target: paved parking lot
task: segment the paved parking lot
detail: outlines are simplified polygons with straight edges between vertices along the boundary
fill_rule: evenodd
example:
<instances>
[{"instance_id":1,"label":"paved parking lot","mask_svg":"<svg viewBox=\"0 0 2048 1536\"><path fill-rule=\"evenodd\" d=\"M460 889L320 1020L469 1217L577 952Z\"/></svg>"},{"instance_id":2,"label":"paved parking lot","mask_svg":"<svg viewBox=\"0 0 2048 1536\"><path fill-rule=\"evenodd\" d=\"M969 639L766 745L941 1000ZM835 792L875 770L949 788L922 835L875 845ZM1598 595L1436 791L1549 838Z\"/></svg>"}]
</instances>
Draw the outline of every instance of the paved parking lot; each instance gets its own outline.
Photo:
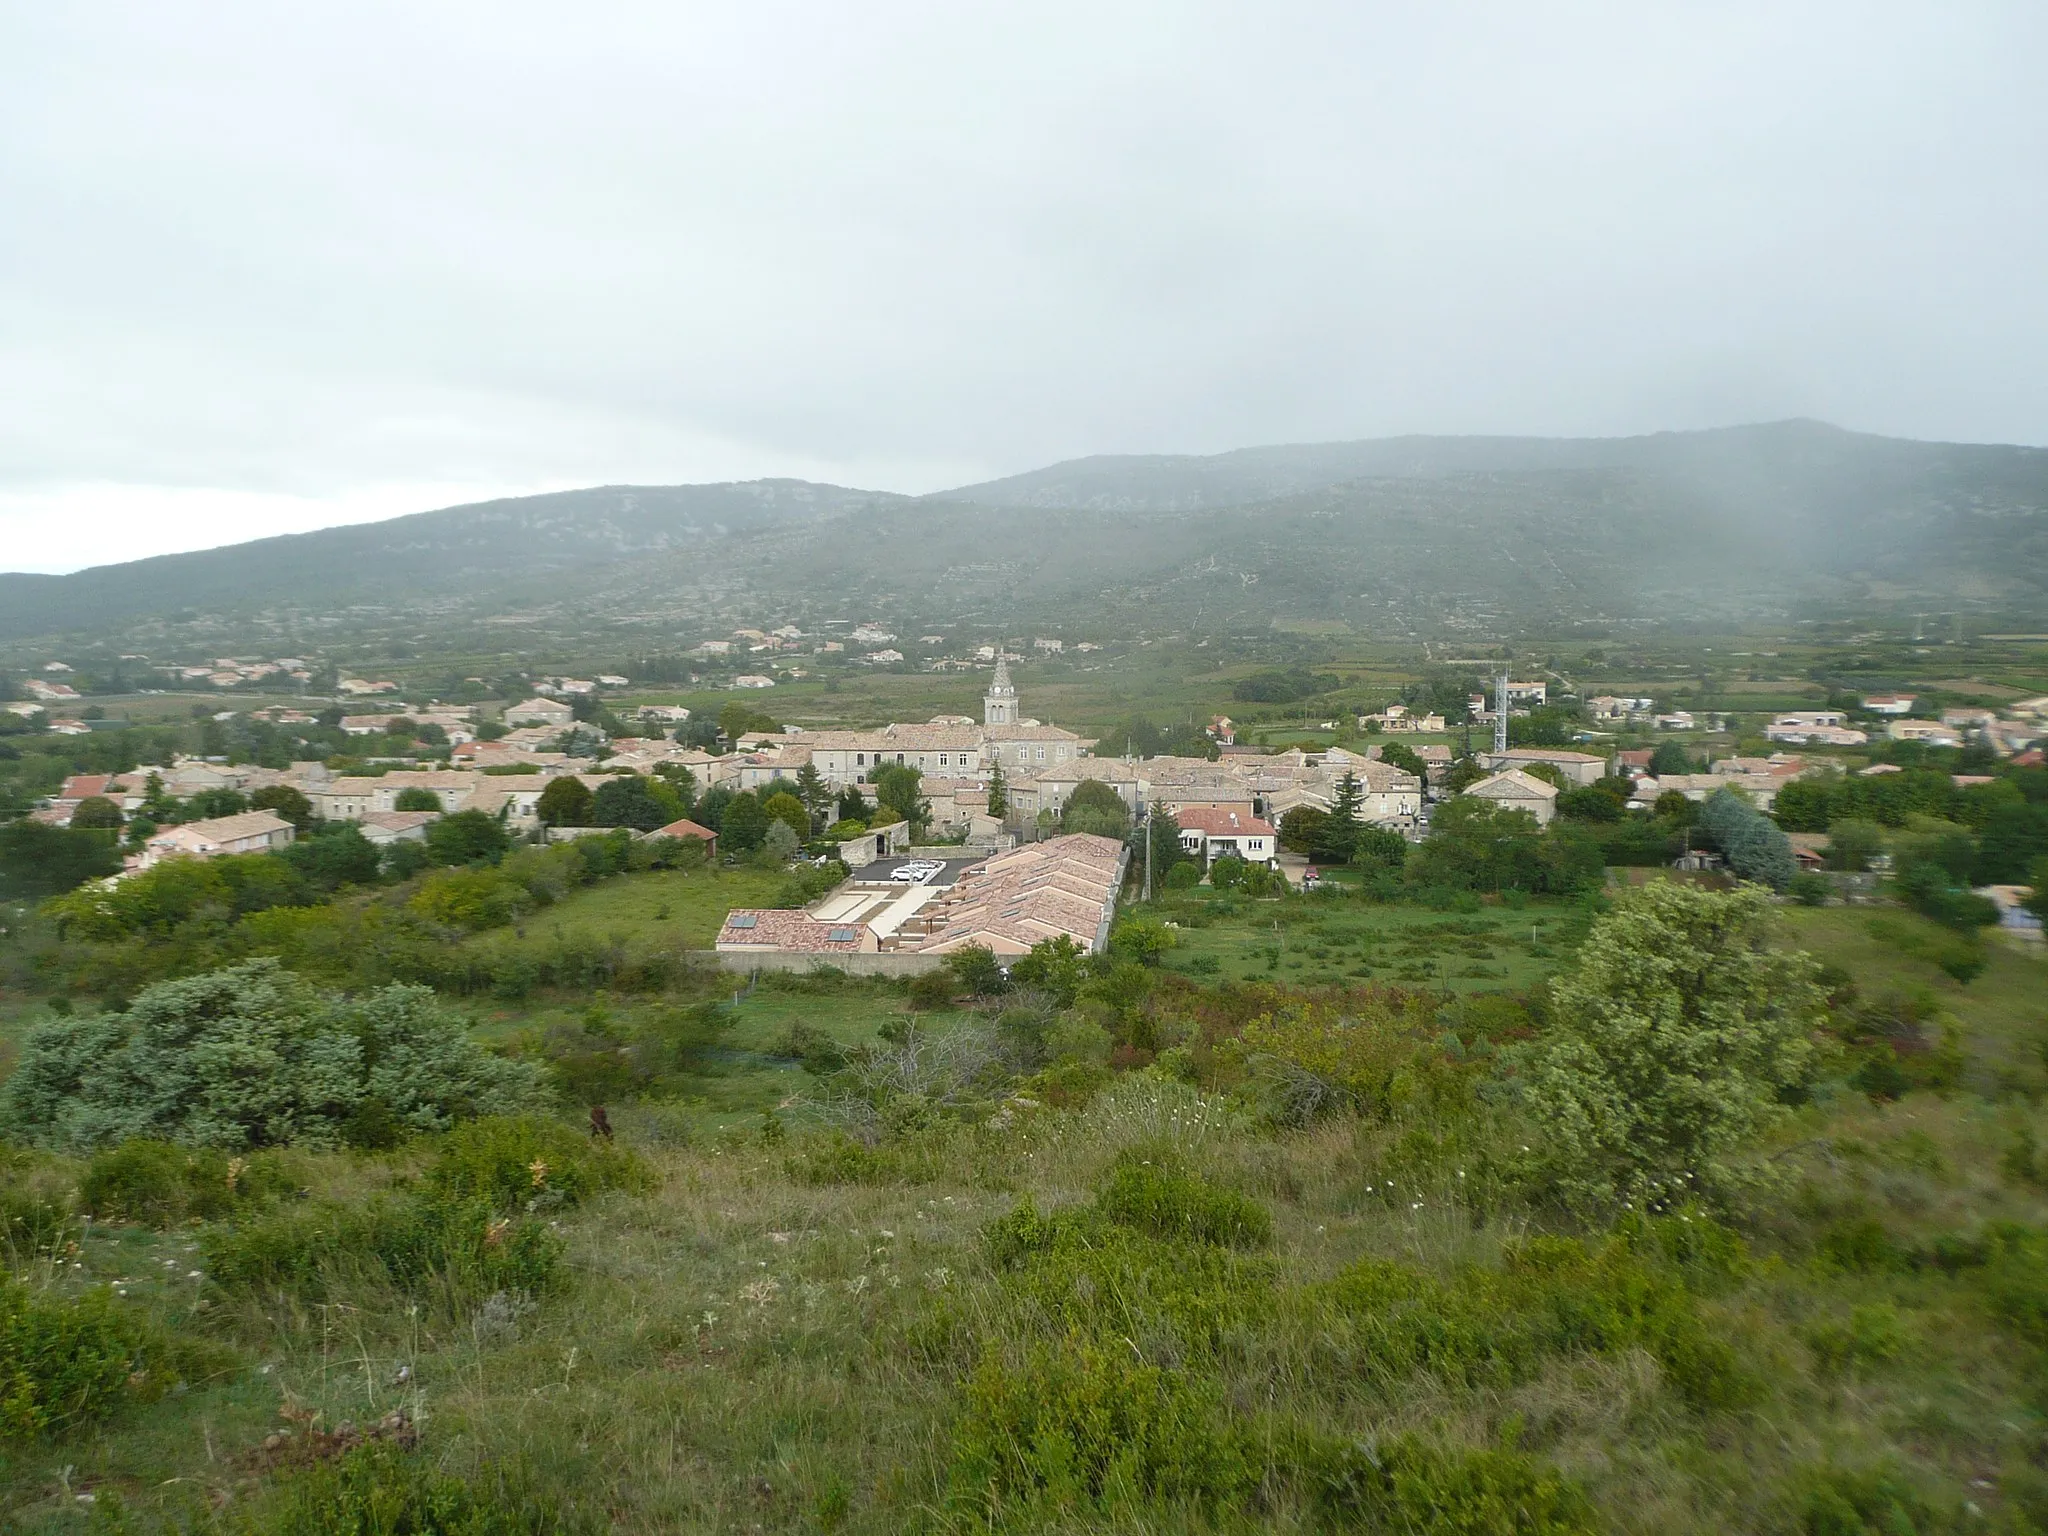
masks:
<instances>
[{"instance_id":1,"label":"paved parking lot","mask_svg":"<svg viewBox=\"0 0 2048 1536\"><path fill-rule=\"evenodd\" d=\"M908 857L893 856L876 860L854 872L852 879L861 884L891 884L894 871L904 865L922 861ZM953 885L963 870L980 861L977 856L944 860L938 873L931 875L922 883L941 887Z\"/></svg>"}]
</instances>

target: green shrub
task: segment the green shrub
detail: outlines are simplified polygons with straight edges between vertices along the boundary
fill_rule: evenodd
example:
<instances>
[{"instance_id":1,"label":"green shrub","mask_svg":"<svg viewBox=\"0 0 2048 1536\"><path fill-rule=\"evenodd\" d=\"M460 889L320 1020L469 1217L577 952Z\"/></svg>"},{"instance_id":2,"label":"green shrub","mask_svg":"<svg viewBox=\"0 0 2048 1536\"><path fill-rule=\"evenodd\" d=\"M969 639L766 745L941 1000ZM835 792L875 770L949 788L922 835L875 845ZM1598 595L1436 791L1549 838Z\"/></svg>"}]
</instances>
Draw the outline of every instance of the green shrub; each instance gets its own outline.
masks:
<instances>
[{"instance_id":1,"label":"green shrub","mask_svg":"<svg viewBox=\"0 0 2048 1536\"><path fill-rule=\"evenodd\" d=\"M1897 1310L1887 1302L1855 1306L1845 1318L1823 1320L1809 1327L1805 1336L1818 1368L1825 1374L1837 1374L1866 1365L1898 1359L1908 1344L1908 1333Z\"/></svg>"},{"instance_id":2,"label":"green shrub","mask_svg":"<svg viewBox=\"0 0 2048 1536\"><path fill-rule=\"evenodd\" d=\"M1183 1372L1140 1362L1121 1339L1099 1344L1073 1338L1032 1348L1019 1366L986 1358L968 1386L966 1410L954 1436L952 1482L958 1500L996 1517L1017 1506L1113 1510L1157 1502L1206 1505L1238 1503L1253 1489L1258 1474L1224 1421L1214 1387Z\"/></svg>"},{"instance_id":3,"label":"green shrub","mask_svg":"<svg viewBox=\"0 0 2048 1536\"><path fill-rule=\"evenodd\" d=\"M83 1234L70 1177L61 1169L50 1165L33 1154L0 1147L0 1267L21 1267L36 1259L62 1253Z\"/></svg>"},{"instance_id":4,"label":"green shrub","mask_svg":"<svg viewBox=\"0 0 2048 1536\"><path fill-rule=\"evenodd\" d=\"M227 1150L292 1144L335 1145L363 1101L378 1098L409 1132L440 1130L458 1118L530 1108L545 1098L539 1071L530 1065L495 1058L468 1037L464 1022L423 986L391 986L351 1000L317 991L271 958L146 988L124 1014L53 1018L35 1030L0 1094L0 1121L35 1145L89 1150L138 1137Z\"/></svg>"},{"instance_id":5,"label":"green shrub","mask_svg":"<svg viewBox=\"0 0 2048 1536\"><path fill-rule=\"evenodd\" d=\"M299 1186L295 1168L276 1153L234 1158L210 1149L189 1150L161 1141L135 1139L94 1155L80 1184L80 1199L97 1219L166 1227L188 1219L217 1219L244 1205L286 1195Z\"/></svg>"},{"instance_id":6,"label":"green shrub","mask_svg":"<svg viewBox=\"0 0 2048 1536\"><path fill-rule=\"evenodd\" d=\"M433 1297L457 1311L497 1291L541 1293L558 1277L564 1244L545 1224L530 1218L499 1217L486 1202L413 1195L353 1208L324 1203L288 1208L251 1220L209 1230L200 1238L210 1283L223 1293L261 1298L285 1296L303 1303L317 1302L353 1282L384 1284L404 1293Z\"/></svg>"},{"instance_id":7,"label":"green shrub","mask_svg":"<svg viewBox=\"0 0 2048 1536\"><path fill-rule=\"evenodd\" d=\"M1426 1532L1460 1536L1573 1536L1598 1529L1589 1503L1577 1486L1552 1466L1513 1449L1439 1450L1405 1434L1373 1445L1300 1436L1285 1454L1291 1471L1330 1517L1376 1531Z\"/></svg>"},{"instance_id":8,"label":"green shrub","mask_svg":"<svg viewBox=\"0 0 2048 1536\"><path fill-rule=\"evenodd\" d=\"M1258 1203L1238 1193L1214 1185L1163 1160L1142 1159L1131 1153L1122 1154L1093 1206L1105 1220L1159 1237L1241 1248L1266 1246L1272 1238L1271 1215Z\"/></svg>"},{"instance_id":9,"label":"green shrub","mask_svg":"<svg viewBox=\"0 0 2048 1536\"><path fill-rule=\"evenodd\" d=\"M568 1517L552 1499L517 1485L481 1490L444 1473L423 1455L380 1442L370 1442L331 1462L319 1465L289 1479L272 1495L242 1517L241 1529L269 1536L555 1536L584 1526Z\"/></svg>"},{"instance_id":10,"label":"green shrub","mask_svg":"<svg viewBox=\"0 0 2048 1536\"><path fill-rule=\"evenodd\" d=\"M1696 1409L1726 1407L1745 1401L1753 1389L1727 1344L1700 1317L1693 1294L1679 1274L1643 1262L1622 1238L1593 1247L1565 1238L1537 1238L1511 1248L1502 1269L1466 1268L1445 1281L1397 1261L1367 1260L1353 1266L1328 1286L1327 1295L1354 1329L1354 1358L1363 1372L1390 1384L1423 1373L1470 1385L1506 1385L1531 1376L1544 1358L1579 1353L1609 1354L1640 1347L1658 1361L1675 1392Z\"/></svg>"},{"instance_id":11,"label":"green shrub","mask_svg":"<svg viewBox=\"0 0 2048 1536\"><path fill-rule=\"evenodd\" d=\"M489 1117L460 1124L448 1133L426 1175L427 1187L443 1200L482 1202L492 1210L505 1212L577 1205L605 1188L646 1186L650 1176L644 1164L630 1152L597 1140L559 1121L530 1116Z\"/></svg>"},{"instance_id":12,"label":"green shrub","mask_svg":"<svg viewBox=\"0 0 2048 1536\"><path fill-rule=\"evenodd\" d=\"M1898 1469L1883 1465L1862 1469L1823 1468L1809 1473L1799 1513L1799 1530L1807 1536L1906 1536L1938 1528L1933 1509Z\"/></svg>"},{"instance_id":13,"label":"green shrub","mask_svg":"<svg viewBox=\"0 0 2048 1536\"><path fill-rule=\"evenodd\" d=\"M957 1159L949 1154L950 1137L937 1132L898 1138L872 1147L840 1132L826 1136L810 1138L784 1162L786 1173L796 1183L817 1187L852 1185L875 1186L907 1186L933 1183L957 1167Z\"/></svg>"},{"instance_id":14,"label":"green shrub","mask_svg":"<svg viewBox=\"0 0 2048 1536\"><path fill-rule=\"evenodd\" d=\"M156 1335L143 1319L105 1288L97 1288L73 1299L37 1292L15 1280L0 1275L0 1439L54 1435L107 1418L129 1403L147 1400L172 1382L152 1357Z\"/></svg>"}]
</instances>

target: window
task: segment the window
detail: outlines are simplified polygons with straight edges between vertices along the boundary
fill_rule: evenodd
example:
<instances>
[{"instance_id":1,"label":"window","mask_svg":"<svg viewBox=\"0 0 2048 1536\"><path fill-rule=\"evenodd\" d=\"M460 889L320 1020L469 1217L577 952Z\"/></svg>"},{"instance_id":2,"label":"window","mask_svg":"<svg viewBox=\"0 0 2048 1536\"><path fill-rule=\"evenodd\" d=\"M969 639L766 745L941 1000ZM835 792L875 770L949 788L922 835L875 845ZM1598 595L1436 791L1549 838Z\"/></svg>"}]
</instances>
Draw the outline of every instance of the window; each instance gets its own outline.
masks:
<instances>
[{"instance_id":1,"label":"window","mask_svg":"<svg viewBox=\"0 0 2048 1536\"><path fill-rule=\"evenodd\" d=\"M856 766L865 766L865 753L856 753L855 760Z\"/></svg>"},{"instance_id":2,"label":"window","mask_svg":"<svg viewBox=\"0 0 2048 1536\"><path fill-rule=\"evenodd\" d=\"M728 926L736 930L751 929L756 926L757 919L754 914L732 914L728 920Z\"/></svg>"},{"instance_id":3,"label":"window","mask_svg":"<svg viewBox=\"0 0 2048 1536\"><path fill-rule=\"evenodd\" d=\"M835 927L830 930L827 936L828 942L839 943L853 942L856 937L856 930L850 927Z\"/></svg>"},{"instance_id":4,"label":"window","mask_svg":"<svg viewBox=\"0 0 2048 1536\"><path fill-rule=\"evenodd\" d=\"M949 765L948 760L948 754L941 753L938 758L939 766L943 768Z\"/></svg>"}]
</instances>

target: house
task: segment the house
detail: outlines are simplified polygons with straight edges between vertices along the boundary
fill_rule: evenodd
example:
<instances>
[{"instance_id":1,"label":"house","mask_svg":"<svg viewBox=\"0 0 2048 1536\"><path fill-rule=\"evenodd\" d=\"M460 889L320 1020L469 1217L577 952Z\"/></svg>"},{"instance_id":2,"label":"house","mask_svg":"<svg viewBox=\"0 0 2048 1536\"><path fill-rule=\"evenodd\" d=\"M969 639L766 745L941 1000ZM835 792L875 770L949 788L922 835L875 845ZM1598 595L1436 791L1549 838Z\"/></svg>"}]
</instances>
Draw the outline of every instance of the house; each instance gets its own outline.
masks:
<instances>
[{"instance_id":1,"label":"house","mask_svg":"<svg viewBox=\"0 0 2048 1536\"><path fill-rule=\"evenodd\" d=\"M674 725L685 723L691 718L691 712L686 706L644 705L637 712L642 720Z\"/></svg>"},{"instance_id":2,"label":"house","mask_svg":"<svg viewBox=\"0 0 2048 1536\"><path fill-rule=\"evenodd\" d=\"M356 696L396 693L399 687L395 682L387 680L369 681L358 678L342 678L336 684L338 693Z\"/></svg>"},{"instance_id":3,"label":"house","mask_svg":"<svg viewBox=\"0 0 2048 1536\"><path fill-rule=\"evenodd\" d=\"M707 855L715 858L717 834L686 818L672 822L645 835L647 839L665 838L676 839L696 839L705 843Z\"/></svg>"},{"instance_id":4,"label":"house","mask_svg":"<svg viewBox=\"0 0 2048 1536\"><path fill-rule=\"evenodd\" d=\"M1652 723L1655 729L1669 731L1692 730L1696 728L1696 718L1688 711L1675 711L1654 716Z\"/></svg>"},{"instance_id":5,"label":"house","mask_svg":"<svg viewBox=\"0 0 2048 1536\"><path fill-rule=\"evenodd\" d=\"M1174 813L1183 851L1200 860L1205 871L1220 857L1235 857L1250 863L1273 865L1278 853L1277 832L1271 823L1257 817L1219 808L1187 807Z\"/></svg>"},{"instance_id":6,"label":"house","mask_svg":"<svg viewBox=\"0 0 2048 1536\"><path fill-rule=\"evenodd\" d=\"M609 674L601 674L596 677L595 681L600 688L624 688L629 686L629 679L624 676Z\"/></svg>"},{"instance_id":7,"label":"house","mask_svg":"<svg viewBox=\"0 0 2048 1536\"><path fill-rule=\"evenodd\" d=\"M534 726L556 729L565 728L575 722L573 707L558 701L534 697L506 708L503 715L504 723L511 727Z\"/></svg>"},{"instance_id":8,"label":"house","mask_svg":"<svg viewBox=\"0 0 2048 1536\"><path fill-rule=\"evenodd\" d=\"M720 953L772 952L812 954L826 960L837 954L876 953L880 948L879 937L864 921L833 922L819 919L806 910L769 909L737 909L729 912L713 946Z\"/></svg>"},{"instance_id":9,"label":"house","mask_svg":"<svg viewBox=\"0 0 2048 1536\"><path fill-rule=\"evenodd\" d=\"M1862 706L1867 712L1887 716L1903 716L1910 713L1916 702L1916 695L1871 694L1864 698Z\"/></svg>"},{"instance_id":10,"label":"house","mask_svg":"<svg viewBox=\"0 0 2048 1536\"><path fill-rule=\"evenodd\" d=\"M75 736L90 735L92 728L89 723L81 719L61 716L51 719L45 728L53 734Z\"/></svg>"},{"instance_id":11,"label":"house","mask_svg":"<svg viewBox=\"0 0 2048 1536\"><path fill-rule=\"evenodd\" d=\"M1588 713L1596 723L1610 724L1623 723L1648 716L1655 708L1655 699L1644 696L1623 696L1599 695L1587 700Z\"/></svg>"},{"instance_id":12,"label":"house","mask_svg":"<svg viewBox=\"0 0 2048 1536\"><path fill-rule=\"evenodd\" d=\"M1590 754L1558 749L1532 748L1511 748L1503 753L1484 752L1478 755L1482 765L1497 773L1513 769L1525 769L1540 764L1553 768L1572 785L1589 786L1606 774L1607 759Z\"/></svg>"},{"instance_id":13,"label":"house","mask_svg":"<svg viewBox=\"0 0 2048 1536\"><path fill-rule=\"evenodd\" d=\"M1024 955L1038 942L1064 936L1093 953L1104 948L1129 851L1118 840L1085 834L1070 834L1000 853L962 871L956 880L910 914L890 937L884 949L945 954L970 946L982 946L1007 959Z\"/></svg>"},{"instance_id":14,"label":"house","mask_svg":"<svg viewBox=\"0 0 2048 1536\"><path fill-rule=\"evenodd\" d=\"M401 841L424 842L428 826L439 819L441 813L426 811L371 811L357 818L358 829L366 840L380 847Z\"/></svg>"},{"instance_id":15,"label":"house","mask_svg":"<svg viewBox=\"0 0 2048 1536\"><path fill-rule=\"evenodd\" d=\"M24 681L23 686L35 700L49 703L77 701L81 696L67 683L46 681L38 678L29 678Z\"/></svg>"},{"instance_id":16,"label":"house","mask_svg":"<svg viewBox=\"0 0 2048 1536\"><path fill-rule=\"evenodd\" d=\"M1842 746L1863 745L1869 740L1865 732L1845 726L1845 715L1838 711L1808 711L1780 714L1765 730L1764 735L1769 740L1778 742Z\"/></svg>"},{"instance_id":17,"label":"house","mask_svg":"<svg viewBox=\"0 0 2048 1536\"><path fill-rule=\"evenodd\" d=\"M765 675L755 674L735 676L732 687L740 689L766 689L775 687L774 678Z\"/></svg>"},{"instance_id":18,"label":"house","mask_svg":"<svg viewBox=\"0 0 2048 1536\"><path fill-rule=\"evenodd\" d=\"M1636 778L1648 773L1650 762L1654 754L1653 749L1631 749L1618 752L1615 759L1617 772L1631 778Z\"/></svg>"},{"instance_id":19,"label":"house","mask_svg":"<svg viewBox=\"0 0 2048 1536\"><path fill-rule=\"evenodd\" d=\"M149 839L135 862L135 868L149 868L166 858L182 856L205 858L251 853L259 853L286 846L294 840L295 831L291 823L267 811L254 811L167 827Z\"/></svg>"},{"instance_id":20,"label":"house","mask_svg":"<svg viewBox=\"0 0 2048 1536\"><path fill-rule=\"evenodd\" d=\"M1557 787L1518 768L1508 768L1468 787L1464 794L1493 801L1506 807L1528 811L1540 826L1549 824L1556 814Z\"/></svg>"},{"instance_id":21,"label":"house","mask_svg":"<svg viewBox=\"0 0 2048 1536\"><path fill-rule=\"evenodd\" d=\"M870 653L861 659L865 662L876 664L892 664L902 662L905 658L904 653L894 648L884 648Z\"/></svg>"},{"instance_id":22,"label":"house","mask_svg":"<svg viewBox=\"0 0 2048 1536\"><path fill-rule=\"evenodd\" d=\"M1391 704L1378 713L1360 715L1357 722L1360 729L1371 731L1377 729L1386 733L1442 733L1446 728L1444 718L1439 714L1413 714L1403 704Z\"/></svg>"},{"instance_id":23,"label":"house","mask_svg":"<svg viewBox=\"0 0 2048 1536\"><path fill-rule=\"evenodd\" d=\"M1959 747L1962 741L1960 734L1950 727L1931 721L1902 719L1893 721L1887 728L1887 734L1892 740L1917 742L1937 747Z\"/></svg>"}]
</instances>

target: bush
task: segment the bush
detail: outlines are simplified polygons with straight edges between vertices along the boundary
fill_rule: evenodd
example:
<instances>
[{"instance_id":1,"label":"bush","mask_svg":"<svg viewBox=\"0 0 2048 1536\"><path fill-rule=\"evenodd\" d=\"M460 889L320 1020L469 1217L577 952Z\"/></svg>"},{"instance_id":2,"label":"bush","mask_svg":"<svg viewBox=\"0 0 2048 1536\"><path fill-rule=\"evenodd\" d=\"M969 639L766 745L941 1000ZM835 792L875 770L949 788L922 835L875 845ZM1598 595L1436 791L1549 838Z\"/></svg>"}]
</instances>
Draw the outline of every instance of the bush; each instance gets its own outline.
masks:
<instances>
[{"instance_id":1,"label":"bush","mask_svg":"<svg viewBox=\"0 0 2048 1536\"><path fill-rule=\"evenodd\" d=\"M1135 1153L1124 1153L1096 1198L1093 1209L1105 1220L1160 1238L1241 1248L1264 1247L1272 1240L1272 1222L1266 1208L1237 1192L1221 1188L1176 1167L1172 1162L1138 1158Z\"/></svg>"},{"instance_id":2,"label":"bush","mask_svg":"<svg viewBox=\"0 0 2048 1536\"><path fill-rule=\"evenodd\" d=\"M123 1015L53 1017L30 1036L17 1069L0 1089L0 1121L32 1144L87 1149L138 1138L229 1150L290 1144L336 1145L370 1100L410 1132L440 1130L459 1118L531 1108L546 1096L538 1068L496 1058L468 1038L463 1022L422 986L391 986L352 1000L318 992L270 959L148 988Z\"/></svg>"},{"instance_id":3,"label":"bush","mask_svg":"<svg viewBox=\"0 0 2048 1536\"><path fill-rule=\"evenodd\" d=\"M1440 1450L1406 1434L1373 1444L1298 1436L1286 1455L1294 1474L1331 1516L1370 1530L1458 1533L1462 1536L1570 1536L1599 1529L1590 1505L1576 1485L1551 1466L1513 1449Z\"/></svg>"},{"instance_id":4,"label":"bush","mask_svg":"<svg viewBox=\"0 0 2048 1536\"><path fill-rule=\"evenodd\" d=\"M270 1536L448 1536L552 1536L583 1527L546 1496L516 1484L480 1490L442 1472L426 1456L374 1440L293 1477L245 1517L242 1529Z\"/></svg>"},{"instance_id":5,"label":"bush","mask_svg":"<svg viewBox=\"0 0 2048 1536\"><path fill-rule=\"evenodd\" d=\"M1794 900L1805 906L1817 907L1826 905L1833 893L1832 885L1825 875L1812 871L1804 871L1792 877L1787 890Z\"/></svg>"},{"instance_id":6,"label":"bush","mask_svg":"<svg viewBox=\"0 0 2048 1536\"><path fill-rule=\"evenodd\" d=\"M908 996L912 1008L926 1011L944 1009L952 1005L960 980L950 967L923 973L912 978L908 987Z\"/></svg>"},{"instance_id":7,"label":"bush","mask_svg":"<svg viewBox=\"0 0 2048 1536\"><path fill-rule=\"evenodd\" d=\"M1745 1400L1752 1389L1726 1344L1703 1322L1684 1276L1644 1262L1625 1240L1615 1239L1591 1250L1575 1240L1542 1237L1511 1248L1503 1269L1466 1268L1444 1282L1410 1265L1380 1260L1361 1261L1331 1283L1328 1294L1337 1311L1352 1322L1356 1368L1391 1384L1420 1373L1474 1385L1504 1386L1529 1378L1544 1358L1575 1353L1611 1354L1640 1347L1657 1360L1677 1394L1696 1409L1727 1407Z\"/></svg>"},{"instance_id":8,"label":"bush","mask_svg":"<svg viewBox=\"0 0 2048 1536\"><path fill-rule=\"evenodd\" d=\"M603 1189L645 1187L651 1175L634 1154L588 1136L559 1121L534 1117L491 1117L459 1125L448 1134L426 1176L427 1187L443 1200L479 1201L498 1212L577 1205Z\"/></svg>"},{"instance_id":9,"label":"bush","mask_svg":"<svg viewBox=\"0 0 2048 1536\"><path fill-rule=\"evenodd\" d=\"M96 1288L74 1299L37 1292L11 1278L0 1276L0 1440L59 1434L106 1418L133 1401L145 1401L172 1383L159 1362L152 1362L153 1331L107 1288Z\"/></svg>"},{"instance_id":10,"label":"bush","mask_svg":"<svg viewBox=\"0 0 2048 1536\"><path fill-rule=\"evenodd\" d=\"M435 1297L455 1312L498 1292L541 1294L557 1279L564 1245L540 1220L499 1216L488 1203L417 1194L353 1207L324 1203L290 1207L228 1227L209 1228L200 1239L210 1285L223 1293L265 1300L278 1295L306 1305L316 1303L354 1283L382 1284L405 1294Z\"/></svg>"},{"instance_id":11,"label":"bush","mask_svg":"<svg viewBox=\"0 0 2048 1536\"><path fill-rule=\"evenodd\" d=\"M187 1150L162 1141L135 1139L94 1155L80 1184L80 1200L97 1219L167 1227L189 1219L213 1220L229 1213L239 1205L289 1193L299 1184L294 1172L274 1154L232 1159L212 1149Z\"/></svg>"},{"instance_id":12,"label":"bush","mask_svg":"<svg viewBox=\"0 0 2048 1536\"><path fill-rule=\"evenodd\" d=\"M1224 1423L1215 1390L1193 1376L1134 1360L1129 1344L1119 1340L1099 1345L1072 1339L1034 1347L1014 1368L992 1357L984 1361L968 1386L966 1412L954 1438L952 1479L957 1499L997 1517L1011 1505L1112 1509L1153 1501L1224 1505L1242 1500L1256 1484L1256 1470Z\"/></svg>"}]
</instances>

